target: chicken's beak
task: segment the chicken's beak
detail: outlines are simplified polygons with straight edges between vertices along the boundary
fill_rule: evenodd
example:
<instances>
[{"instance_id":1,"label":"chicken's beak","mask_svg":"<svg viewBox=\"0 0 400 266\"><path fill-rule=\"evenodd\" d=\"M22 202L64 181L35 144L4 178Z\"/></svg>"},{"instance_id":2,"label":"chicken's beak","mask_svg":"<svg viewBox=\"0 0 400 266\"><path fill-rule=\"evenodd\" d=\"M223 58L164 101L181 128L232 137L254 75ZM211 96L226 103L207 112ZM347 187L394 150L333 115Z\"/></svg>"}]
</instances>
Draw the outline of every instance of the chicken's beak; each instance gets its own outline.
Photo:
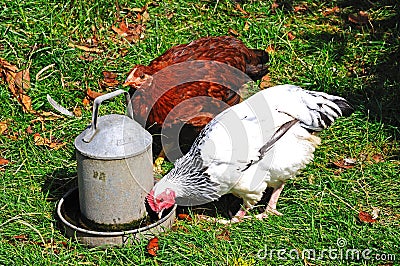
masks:
<instances>
[{"instance_id":1,"label":"chicken's beak","mask_svg":"<svg viewBox=\"0 0 400 266\"><path fill-rule=\"evenodd\" d=\"M158 218L161 219L162 217L162 216L164 209L162 209L158 214Z\"/></svg>"},{"instance_id":2,"label":"chicken's beak","mask_svg":"<svg viewBox=\"0 0 400 266\"><path fill-rule=\"evenodd\" d=\"M123 82L123 87L134 85L134 82L129 81L129 79L126 79L124 83Z\"/></svg>"}]
</instances>

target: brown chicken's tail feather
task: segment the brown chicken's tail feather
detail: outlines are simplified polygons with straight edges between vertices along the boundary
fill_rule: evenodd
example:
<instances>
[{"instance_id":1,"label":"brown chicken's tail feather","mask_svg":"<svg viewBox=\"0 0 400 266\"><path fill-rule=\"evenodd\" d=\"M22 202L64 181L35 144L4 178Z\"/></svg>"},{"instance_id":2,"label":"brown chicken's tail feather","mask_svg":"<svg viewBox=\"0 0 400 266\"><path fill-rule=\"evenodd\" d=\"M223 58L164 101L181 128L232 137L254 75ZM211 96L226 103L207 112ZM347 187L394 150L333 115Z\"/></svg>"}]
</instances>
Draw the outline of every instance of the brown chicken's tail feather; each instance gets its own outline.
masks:
<instances>
[{"instance_id":1,"label":"brown chicken's tail feather","mask_svg":"<svg viewBox=\"0 0 400 266\"><path fill-rule=\"evenodd\" d=\"M269 62L269 57L267 52L263 50L259 49L250 49L253 54L252 55L250 61L247 63L246 68L246 74L255 81L260 79L265 75L266 75L268 71L268 66L265 64Z\"/></svg>"}]
</instances>

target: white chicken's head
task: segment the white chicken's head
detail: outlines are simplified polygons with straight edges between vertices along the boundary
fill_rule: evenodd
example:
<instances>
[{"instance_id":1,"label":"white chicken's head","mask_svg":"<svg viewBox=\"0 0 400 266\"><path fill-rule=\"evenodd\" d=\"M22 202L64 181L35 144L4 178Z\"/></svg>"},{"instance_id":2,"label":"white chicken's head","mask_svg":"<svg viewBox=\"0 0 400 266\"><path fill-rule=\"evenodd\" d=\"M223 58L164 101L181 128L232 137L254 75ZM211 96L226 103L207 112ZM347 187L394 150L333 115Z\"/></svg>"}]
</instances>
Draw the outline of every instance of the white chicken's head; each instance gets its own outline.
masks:
<instances>
[{"instance_id":1,"label":"white chicken's head","mask_svg":"<svg viewBox=\"0 0 400 266\"><path fill-rule=\"evenodd\" d=\"M129 74L123 85L124 86L128 86L138 89L142 86L141 85L145 83L146 81L151 80L151 75L147 74L146 73L146 67L142 65L138 65L132 69Z\"/></svg>"},{"instance_id":2,"label":"white chicken's head","mask_svg":"<svg viewBox=\"0 0 400 266\"><path fill-rule=\"evenodd\" d=\"M150 192L146 198L149 205L152 210L158 214L159 218L163 217L162 216L162 212L166 209L170 208L175 205L175 201L176 195L175 191L170 188L167 188L160 190L156 187L150 191Z\"/></svg>"}]
</instances>

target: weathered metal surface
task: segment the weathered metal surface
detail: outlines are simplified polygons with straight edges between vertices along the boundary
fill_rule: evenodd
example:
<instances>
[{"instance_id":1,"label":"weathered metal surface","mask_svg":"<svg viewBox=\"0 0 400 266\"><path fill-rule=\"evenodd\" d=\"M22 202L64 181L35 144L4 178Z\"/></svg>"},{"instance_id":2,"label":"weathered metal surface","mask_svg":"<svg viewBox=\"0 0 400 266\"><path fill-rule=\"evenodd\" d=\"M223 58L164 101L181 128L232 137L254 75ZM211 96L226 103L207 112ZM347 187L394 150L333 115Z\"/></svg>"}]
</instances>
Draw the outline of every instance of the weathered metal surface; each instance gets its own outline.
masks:
<instances>
[{"instance_id":1,"label":"weathered metal surface","mask_svg":"<svg viewBox=\"0 0 400 266\"><path fill-rule=\"evenodd\" d=\"M78 188L73 188L62 197L57 206L57 214L60 219L65 232L68 237L73 237L82 244L92 247L102 246L106 247L111 246L118 246L134 244L139 239L149 239L163 232L172 226L175 218L176 205L170 212L166 212L164 216L156 222L146 226L141 227L137 229L113 232L107 232L97 231L89 228L85 228L78 223L80 212L78 201Z\"/></svg>"},{"instance_id":2,"label":"weathered metal surface","mask_svg":"<svg viewBox=\"0 0 400 266\"><path fill-rule=\"evenodd\" d=\"M136 122L132 119L133 115L129 95L123 89L95 98L91 125L75 139L79 193L81 211L85 218L97 224L114 226L128 224L143 218L146 214L144 203L145 198L153 186L151 142L152 144L152 136ZM103 101L124 93L127 101L127 110L128 116L114 114L98 117L99 106Z\"/></svg>"}]
</instances>

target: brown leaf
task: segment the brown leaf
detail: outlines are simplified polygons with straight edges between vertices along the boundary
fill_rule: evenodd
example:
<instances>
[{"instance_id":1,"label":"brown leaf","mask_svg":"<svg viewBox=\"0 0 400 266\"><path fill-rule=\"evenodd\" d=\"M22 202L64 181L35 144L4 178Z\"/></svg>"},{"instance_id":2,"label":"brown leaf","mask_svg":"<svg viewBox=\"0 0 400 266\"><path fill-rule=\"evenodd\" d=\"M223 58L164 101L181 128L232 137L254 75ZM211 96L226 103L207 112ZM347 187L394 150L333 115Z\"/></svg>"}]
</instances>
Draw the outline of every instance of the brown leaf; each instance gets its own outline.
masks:
<instances>
[{"instance_id":1,"label":"brown leaf","mask_svg":"<svg viewBox=\"0 0 400 266\"><path fill-rule=\"evenodd\" d=\"M295 6L294 8L294 12L304 12L308 10L308 9L307 5L298 5L300 6Z\"/></svg>"},{"instance_id":2,"label":"brown leaf","mask_svg":"<svg viewBox=\"0 0 400 266\"><path fill-rule=\"evenodd\" d=\"M77 108L76 106L73 110L73 114L76 116L74 117L81 117L82 116L82 112L81 108L77 106Z\"/></svg>"},{"instance_id":3,"label":"brown leaf","mask_svg":"<svg viewBox=\"0 0 400 266\"><path fill-rule=\"evenodd\" d=\"M42 124L42 126L45 121L53 121L58 119L63 118L63 116L56 114L52 112L51 112L42 111L37 113L39 116L31 121L31 123L41 122Z\"/></svg>"},{"instance_id":4,"label":"brown leaf","mask_svg":"<svg viewBox=\"0 0 400 266\"><path fill-rule=\"evenodd\" d=\"M246 21L244 27L243 26L243 31L248 31L250 27L250 23L249 25L248 21Z\"/></svg>"},{"instance_id":5,"label":"brown leaf","mask_svg":"<svg viewBox=\"0 0 400 266\"><path fill-rule=\"evenodd\" d=\"M228 32L232 35L238 37L236 36L240 36L240 33L239 33L235 30L231 28L229 28Z\"/></svg>"},{"instance_id":6,"label":"brown leaf","mask_svg":"<svg viewBox=\"0 0 400 266\"><path fill-rule=\"evenodd\" d=\"M119 28L113 25L111 29L119 35L123 37L126 37L128 34L128 28L127 28L125 23L123 22L122 21L119 25Z\"/></svg>"},{"instance_id":7,"label":"brown leaf","mask_svg":"<svg viewBox=\"0 0 400 266\"><path fill-rule=\"evenodd\" d=\"M269 47L266 48L266 52L269 53L274 53L275 52L275 48L274 45L271 44L267 46Z\"/></svg>"},{"instance_id":8,"label":"brown leaf","mask_svg":"<svg viewBox=\"0 0 400 266\"><path fill-rule=\"evenodd\" d=\"M23 70L16 73L15 78L15 85L22 90L29 89L30 87L30 80L29 69L25 69L27 70Z\"/></svg>"},{"instance_id":9,"label":"brown leaf","mask_svg":"<svg viewBox=\"0 0 400 266\"><path fill-rule=\"evenodd\" d=\"M340 8L336 6L332 8L330 8L324 9L326 10L321 13L325 16L326 16L330 15L334 13L338 13L340 10Z\"/></svg>"},{"instance_id":10,"label":"brown leaf","mask_svg":"<svg viewBox=\"0 0 400 266\"><path fill-rule=\"evenodd\" d=\"M287 34L290 41L294 40L296 37L292 32L288 32L288 34Z\"/></svg>"},{"instance_id":11,"label":"brown leaf","mask_svg":"<svg viewBox=\"0 0 400 266\"><path fill-rule=\"evenodd\" d=\"M105 71L101 72L103 73L104 78L101 82L101 85L104 87L114 87L118 86L119 82L116 80L117 74L113 72Z\"/></svg>"},{"instance_id":12,"label":"brown leaf","mask_svg":"<svg viewBox=\"0 0 400 266\"><path fill-rule=\"evenodd\" d=\"M148 253L153 256L156 256L157 254L158 248L159 250L159 246L158 242L159 242L157 237L153 237L155 238L150 239L148 243L146 248Z\"/></svg>"},{"instance_id":13,"label":"brown leaf","mask_svg":"<svg viewBox=\"0 0 400 266\"><path fill-rule=\"evenodd\" d=\"M279 8L279 4L278 3L274 1L271 5L271 12L274 13L275 13L277 8Z\"/></svg>"},{"instance_id":14,"label":"brown leaf","mask_svg":"<svg viewBox=\"0 0 400 266\"><path fill-rule=\"evenodd\" d=\"M0 136L2 134L7 130L8 126L6 122L4 121L5 122L0 122Z\"/></svg>"},{"instance_id":15,"label":"brown leaf","mask_svg":"<svg viewBox=\"0 0 400 266\"><path fill-rule=\"evenodd\" d=\"M129 41L129 42L134 43L141 39L145 38L144 37L145 26L140 24L127 24L123 21L119 23L119 27L111 26L112 30L122 37Z\"/></svg>"},{"instance_id":16,"label":"brown leaf","mask_svg":"<svg viewBox=\"0 0 400 266\"><path fill-rule=\"evenodd\" d=\"M30 84L29 69L24 70L20 72L17 67L11 64L4 59L0 58L0 77L8 83L9 90L22 106L24 112L36 114L36 111L33 110L31 104L31 100L24 90L30 88Z\"/></svg>"},{"instance_id":17,"label":"brown leaf","mask_svg":"<svg viewBox=\"0 0 400 266\"><path fill-rule=\"evenodd\" d=\"M373 223L377 221L375 218L374 220L371 214L370 216L370 214L363 211L360 211L358 215L358 216L360 220L360 221L368 223Z\"/></svg>"},{"instance_id":18,"label":"brown leaf","mask_svg":"<svg viewBox=\"0 0 400 266\"><path fill-rule=\"evenodd\" d=\"M236 4L236 6L235 6L237 10L241 12L243 15L247 16L250 14L248 12L243 9L240 5L241 4Z\"/></svg>"},{"instance_id":19,"label":"brown leaf","mask_svg":"<svg viewBox=\"0 0 400 266\"><path fill-rule=\"evenodd\" d=\"M34 139L35 145L40 146L46 146L50 148L51 149L57 150L62 147L66 145L66 144L64 141L63 143L59 142L53 142L50 140L41 136L39 133L35 133L34 135Z\"/></svg>"},{"instance_id":20,"label":"brown leaf","mask_svg":"<svg viewBox=\"0 0 400 266\"><path fill-rule=\"evenodd\" d=\"M0 157L0 166L3 166L8 164L9 162L10 161L4 158Z\"/></svg>"},{"instance_id":21,"label":"brown leaf","mask_svg":"<svg viewBox=\"0 0 400 266\"><path fill-rule=\"evenodd\" d=\"M192 219L188 214L180 213L182 214L178 214L178 219L189 221L192 221Z\"/></svg>"},{"instance_id":22,"label":"brown leaf","mask_svg":"<svg viewBox=\"0 0 400 266\"><path fill-rule=\"evenodd\" d=\"M90 104L90 100L86 97L82 100L82 104L85 106L89 106Z\"/></svg>"},{"instance_id":23,"label":"brown leaf","mask_svg":"<svg viewBox=\"0 0 400 266\"><path fill-rule=\"evenodd\" d=\"M87 92L86 93L87 97L91 100L93 100L98 97L104 94L102 93L101 93L93 91L89 88L87 88Z\"/></svg>"},{"instance_id":24,"label":"brown leaf","mask_svg":"<svg viewBox=\"0 0 400 266\"><path fill-rule=\"evenodd\" d=\"M224 229L220 234L216 235L216 238L220 240L224 240L228 241L232 240L230 238L230 232L226 229Z\"/></svg>"},{"instance_id":25,"label":"brown leaf","mask_svg":"<svg viewBox=\"0 0 400 266\"><path fill-rule=\"evenodd\" d=\"M150 20L150 16L148 12L146 11L145 10L142 14L138 13L140 14L137 14L137 18L136 21L141 24L143 24L149 20Z\"/></svg>"},{"instance_id":26,"label":"brown leaf","mask_svg":"<svg viewBox=\"0 0 400 266\"><path fill-rule=\"evenodd\" d=\"M369 17L368 13L367 13L363 11L359 11L359 13L354 14L350 14L348 17L348 19L349 21L358 25L364 25L368 23L369 21Z\"/></svg>"},{"instance_id":27,"label":"brown leaf","mask_svg":"<svg viewBox=\"0 0 400 266\"><path fill-rule=\"evenodd\" d=\"M384 158L382 154L374 154L372 157L372 158L376 163L383 162L384 162Z\"/></svg>"},{"instance_id":28,"label":"brown leaf","mask_svg":"<svg viewBox=\"0 0 400 266\"><path fill-rule=\"evenodd\" d=\"M270 73L269 73L262 77L259 87L260 85L260 89L265 89L273 86L274 85L271 80Z\"/></svg>"},{"instance_id":29,"label":"brown leaf","mask_svg":"<svg viewBox=\"0 0 400 266\"><path fill-rule=\"evenodd\" d=\"M20 241L24 241L28 240L28 239L27 235L15 235L17 236L13 236L13 238L19 240Z\"/></svg>"},{"instance_id":30,"label":"brown leaf","mask_svg":"<svg viewBox=\"0 0 400 266\"><path fill-rule=\"evenodd\" d=\"M347 169L353 168L355 166L356 162L356 160L354 159L345 158L343 159L332 163L335 165L340 168Z\"/></svg>"},{"instance_id":31,"label":"brown leaf","mask_svg":"<svg viewBox=\"0 0 400 266\"><path fill-rule=\"evenodd\" d=\"M95 60L95 58L88 53L83 54L85 55L81 55L78 57L82 60L86 61L91 62Z\"/></svg>"},{"instance_id":32,"label":"brown leaf","mask_svg":"<svg viewBox=\"0 0 400 266\"><path fill-rule=\"evenodd\" d=\"M31 134L33 134L33 131L30 125L26 128L25 132L26 130L26 133Z\"/></svg>"}]
</instances>

